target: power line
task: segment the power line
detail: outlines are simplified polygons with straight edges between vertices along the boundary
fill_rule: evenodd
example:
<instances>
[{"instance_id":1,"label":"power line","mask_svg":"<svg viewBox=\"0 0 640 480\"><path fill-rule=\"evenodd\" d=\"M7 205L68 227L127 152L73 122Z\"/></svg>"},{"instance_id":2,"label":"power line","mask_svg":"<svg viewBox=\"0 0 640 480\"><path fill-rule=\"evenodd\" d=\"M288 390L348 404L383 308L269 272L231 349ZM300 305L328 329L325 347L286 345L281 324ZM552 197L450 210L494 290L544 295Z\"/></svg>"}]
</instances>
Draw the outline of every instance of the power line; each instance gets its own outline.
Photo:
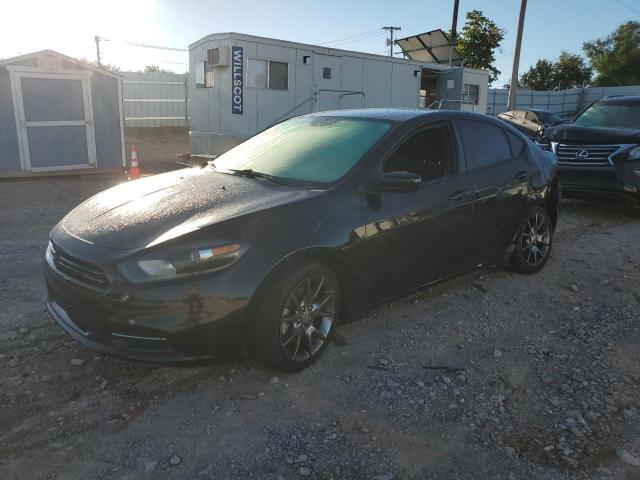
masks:
<instances>
[{"instance_id":1,"label":"power line","mask_svg":"<svg viewBox=\"0 0 640 480\"><path fill-rule=\"evenodd\" d=\"M636 12L636 13L640 14L640 10L637 9L628 5L620 0L614 0L616 3L627 8L632 11Z\"/></svg>"},{"instance_id":2,"label":"power line","mask_svg":"<svg viewBox=\"0 0 640 480\"><path fill-rule=\"evenodd\" d=\"M166 50L173 51L186 52L187 50L183 48L179 48L164 46L153 45L149 44L145 44L134 42L119 40L113 40L100 37L96 37L103 41L111 41L128 45L137 47L153 49Z\"/></svg>"},{"instance_id":3,"label":"power line","mask_svg":"<svg viewBox=\"0 0 640 480\"><path fill-rule=\"evenodd\" d=\"M188 65L188 63L186 62L179 62L171 61L156 59L151 59L150 61L152 62L168 64L183 65Z\"/></svg>"},{"instance_id":4,"label":"power line","mask_svg":"<svg viewBox=\"0 0 640 480\"><path fill-rule=\"evenodd\" d=\"M318 45L325 46L323 45L342 43L349 43L366 39L375 37L384 33L383 29L378 29L370 31L361 33L321 43Z\"/></svg>"}]
</instances>

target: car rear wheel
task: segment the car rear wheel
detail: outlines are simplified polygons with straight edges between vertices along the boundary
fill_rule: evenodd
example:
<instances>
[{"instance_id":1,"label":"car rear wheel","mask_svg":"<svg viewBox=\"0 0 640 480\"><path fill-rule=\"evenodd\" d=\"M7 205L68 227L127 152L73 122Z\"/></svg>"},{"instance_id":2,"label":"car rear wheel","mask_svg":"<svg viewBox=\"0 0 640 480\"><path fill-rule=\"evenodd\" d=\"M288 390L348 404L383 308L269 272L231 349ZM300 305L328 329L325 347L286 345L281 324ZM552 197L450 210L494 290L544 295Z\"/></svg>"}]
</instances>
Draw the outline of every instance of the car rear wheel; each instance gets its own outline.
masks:
<instances>
[{"instance_id":1,"label":"car rear wheel","mask_svg":"<svg viewBox=\"0 0 640 480\"><path fill-rule=\"evenodd\" d=\"M280 273L270 282L262 295L253 323L254 343L264 361L278 369L289 372L299 371L312 364L326 349L329 336L336 322L340 301L339 285L335 274L325 265L314 261L295 265Z\"/></svg>"},{"instance_id":2,"label":"car rear wheel","mask_svg":"<svg viewBox=\"0 0 640 480\"><path fill-rule=\"evenodd\" d=\"M515 248L512 256L512 260L515 267L519 272L527 274L532 274L541 270L546 263L551 253L553 232L552 222L549 214L543 207L534 207L529 213L522 225L515 243Z\"/></svg>"}]
</instances>

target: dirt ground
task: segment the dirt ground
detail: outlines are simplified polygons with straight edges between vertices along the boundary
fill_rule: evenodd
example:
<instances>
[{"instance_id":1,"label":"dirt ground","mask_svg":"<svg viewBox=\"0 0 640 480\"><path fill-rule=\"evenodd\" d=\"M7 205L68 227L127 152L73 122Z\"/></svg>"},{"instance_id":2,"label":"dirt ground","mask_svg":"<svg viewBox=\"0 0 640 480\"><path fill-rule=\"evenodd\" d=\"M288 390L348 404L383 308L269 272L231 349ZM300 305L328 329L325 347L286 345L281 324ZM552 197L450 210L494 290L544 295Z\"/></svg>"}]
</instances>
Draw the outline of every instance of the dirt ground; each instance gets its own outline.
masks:
<instances>
[{"instance_id":1,"label":"dirt ground","mask_svg":"<svg viewBox=\"0 0 640 480\"><path fill-rule=\"evenodd\" d=\"M131 145L136 145L140 169L143 174L158 173L175 169L176 154L190 153L188 130L186 127L129 127L125 129L125 139L127 162L129 164L131 153Z\"/></svg>"},{"instance_id":2,"label":"dirt ground","mask_svg":"<svg viewBox=\"0 0 640 480\"><path fill-rule=\"evenodd\" d=\"M325 354L314 366L298 374L282 375L248 359L180 368L132 363L96 354L71 341L45 312L41 263L49 229L77 203L117 180L95 177L0 181L0 380L0 478L5 479L316 479L640 479L640 217L617 206L564 201L552 258L540 274L523 277L504 268L485 269L378 308L341 327Z\"/></svg>"}]
</instances>

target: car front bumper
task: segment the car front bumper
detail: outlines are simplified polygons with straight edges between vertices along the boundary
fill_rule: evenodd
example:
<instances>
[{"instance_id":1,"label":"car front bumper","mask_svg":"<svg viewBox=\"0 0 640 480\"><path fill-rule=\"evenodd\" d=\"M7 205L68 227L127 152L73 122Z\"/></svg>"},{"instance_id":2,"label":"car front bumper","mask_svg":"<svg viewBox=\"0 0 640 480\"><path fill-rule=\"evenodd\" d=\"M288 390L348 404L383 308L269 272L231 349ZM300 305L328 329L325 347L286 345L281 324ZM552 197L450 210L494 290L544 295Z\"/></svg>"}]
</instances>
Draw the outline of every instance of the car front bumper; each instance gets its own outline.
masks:
<instances>
[{"instance_id":1,"label":"car front bumper","mask_svg":"<svg viewBox=\"0 0 640 480\"><path fill-rule=\"evenodd\" d=\"M196 281L146 286L128 286L112 291L97 291L82 285L57 270L45 260L44 271L47 290L46 307L52 317L71 337L90 349L120 357L135 360L172 363L212 358L227 358L241 352L243 335L246 325L249 302L247 298L230 298L222 294L216 287L220 282L220 278L199 277Z\"/></svg>"},{"instance_id":2,"label":"car front bumper","mask_svg":"<svg viewBox=\"0 0 640 480\"><path fill-rule=\"evenodd\" d=\"M614 165L604 168L571 167L560 164L558 171L563 196L567 197L576 196L586 196L592 194L602 194L623 197L640 203L640 175L633 169L626 166L618 166Z\"/></svg>"}]
</instances>

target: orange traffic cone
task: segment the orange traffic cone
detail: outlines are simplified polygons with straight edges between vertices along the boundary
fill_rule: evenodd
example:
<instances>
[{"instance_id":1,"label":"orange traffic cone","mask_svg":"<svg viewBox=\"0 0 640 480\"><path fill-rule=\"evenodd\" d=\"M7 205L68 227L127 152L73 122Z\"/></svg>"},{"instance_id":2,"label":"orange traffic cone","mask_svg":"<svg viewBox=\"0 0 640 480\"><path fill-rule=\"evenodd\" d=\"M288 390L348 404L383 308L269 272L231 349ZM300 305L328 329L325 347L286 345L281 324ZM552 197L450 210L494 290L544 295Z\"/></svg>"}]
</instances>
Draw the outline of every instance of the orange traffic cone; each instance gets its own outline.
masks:
<instances>
[{"instance_id":1,"label":"orange traffic cone","mask_svg":"<svg viewBox=\"0 0 640 480\"><path fill-rule=\"evenodd\" d=\"M140 173L137 156L137 152L135 144L132 144L131 149L131 156L129 176L129 180L140 178Z\"/></svg>"}]
</instances>

